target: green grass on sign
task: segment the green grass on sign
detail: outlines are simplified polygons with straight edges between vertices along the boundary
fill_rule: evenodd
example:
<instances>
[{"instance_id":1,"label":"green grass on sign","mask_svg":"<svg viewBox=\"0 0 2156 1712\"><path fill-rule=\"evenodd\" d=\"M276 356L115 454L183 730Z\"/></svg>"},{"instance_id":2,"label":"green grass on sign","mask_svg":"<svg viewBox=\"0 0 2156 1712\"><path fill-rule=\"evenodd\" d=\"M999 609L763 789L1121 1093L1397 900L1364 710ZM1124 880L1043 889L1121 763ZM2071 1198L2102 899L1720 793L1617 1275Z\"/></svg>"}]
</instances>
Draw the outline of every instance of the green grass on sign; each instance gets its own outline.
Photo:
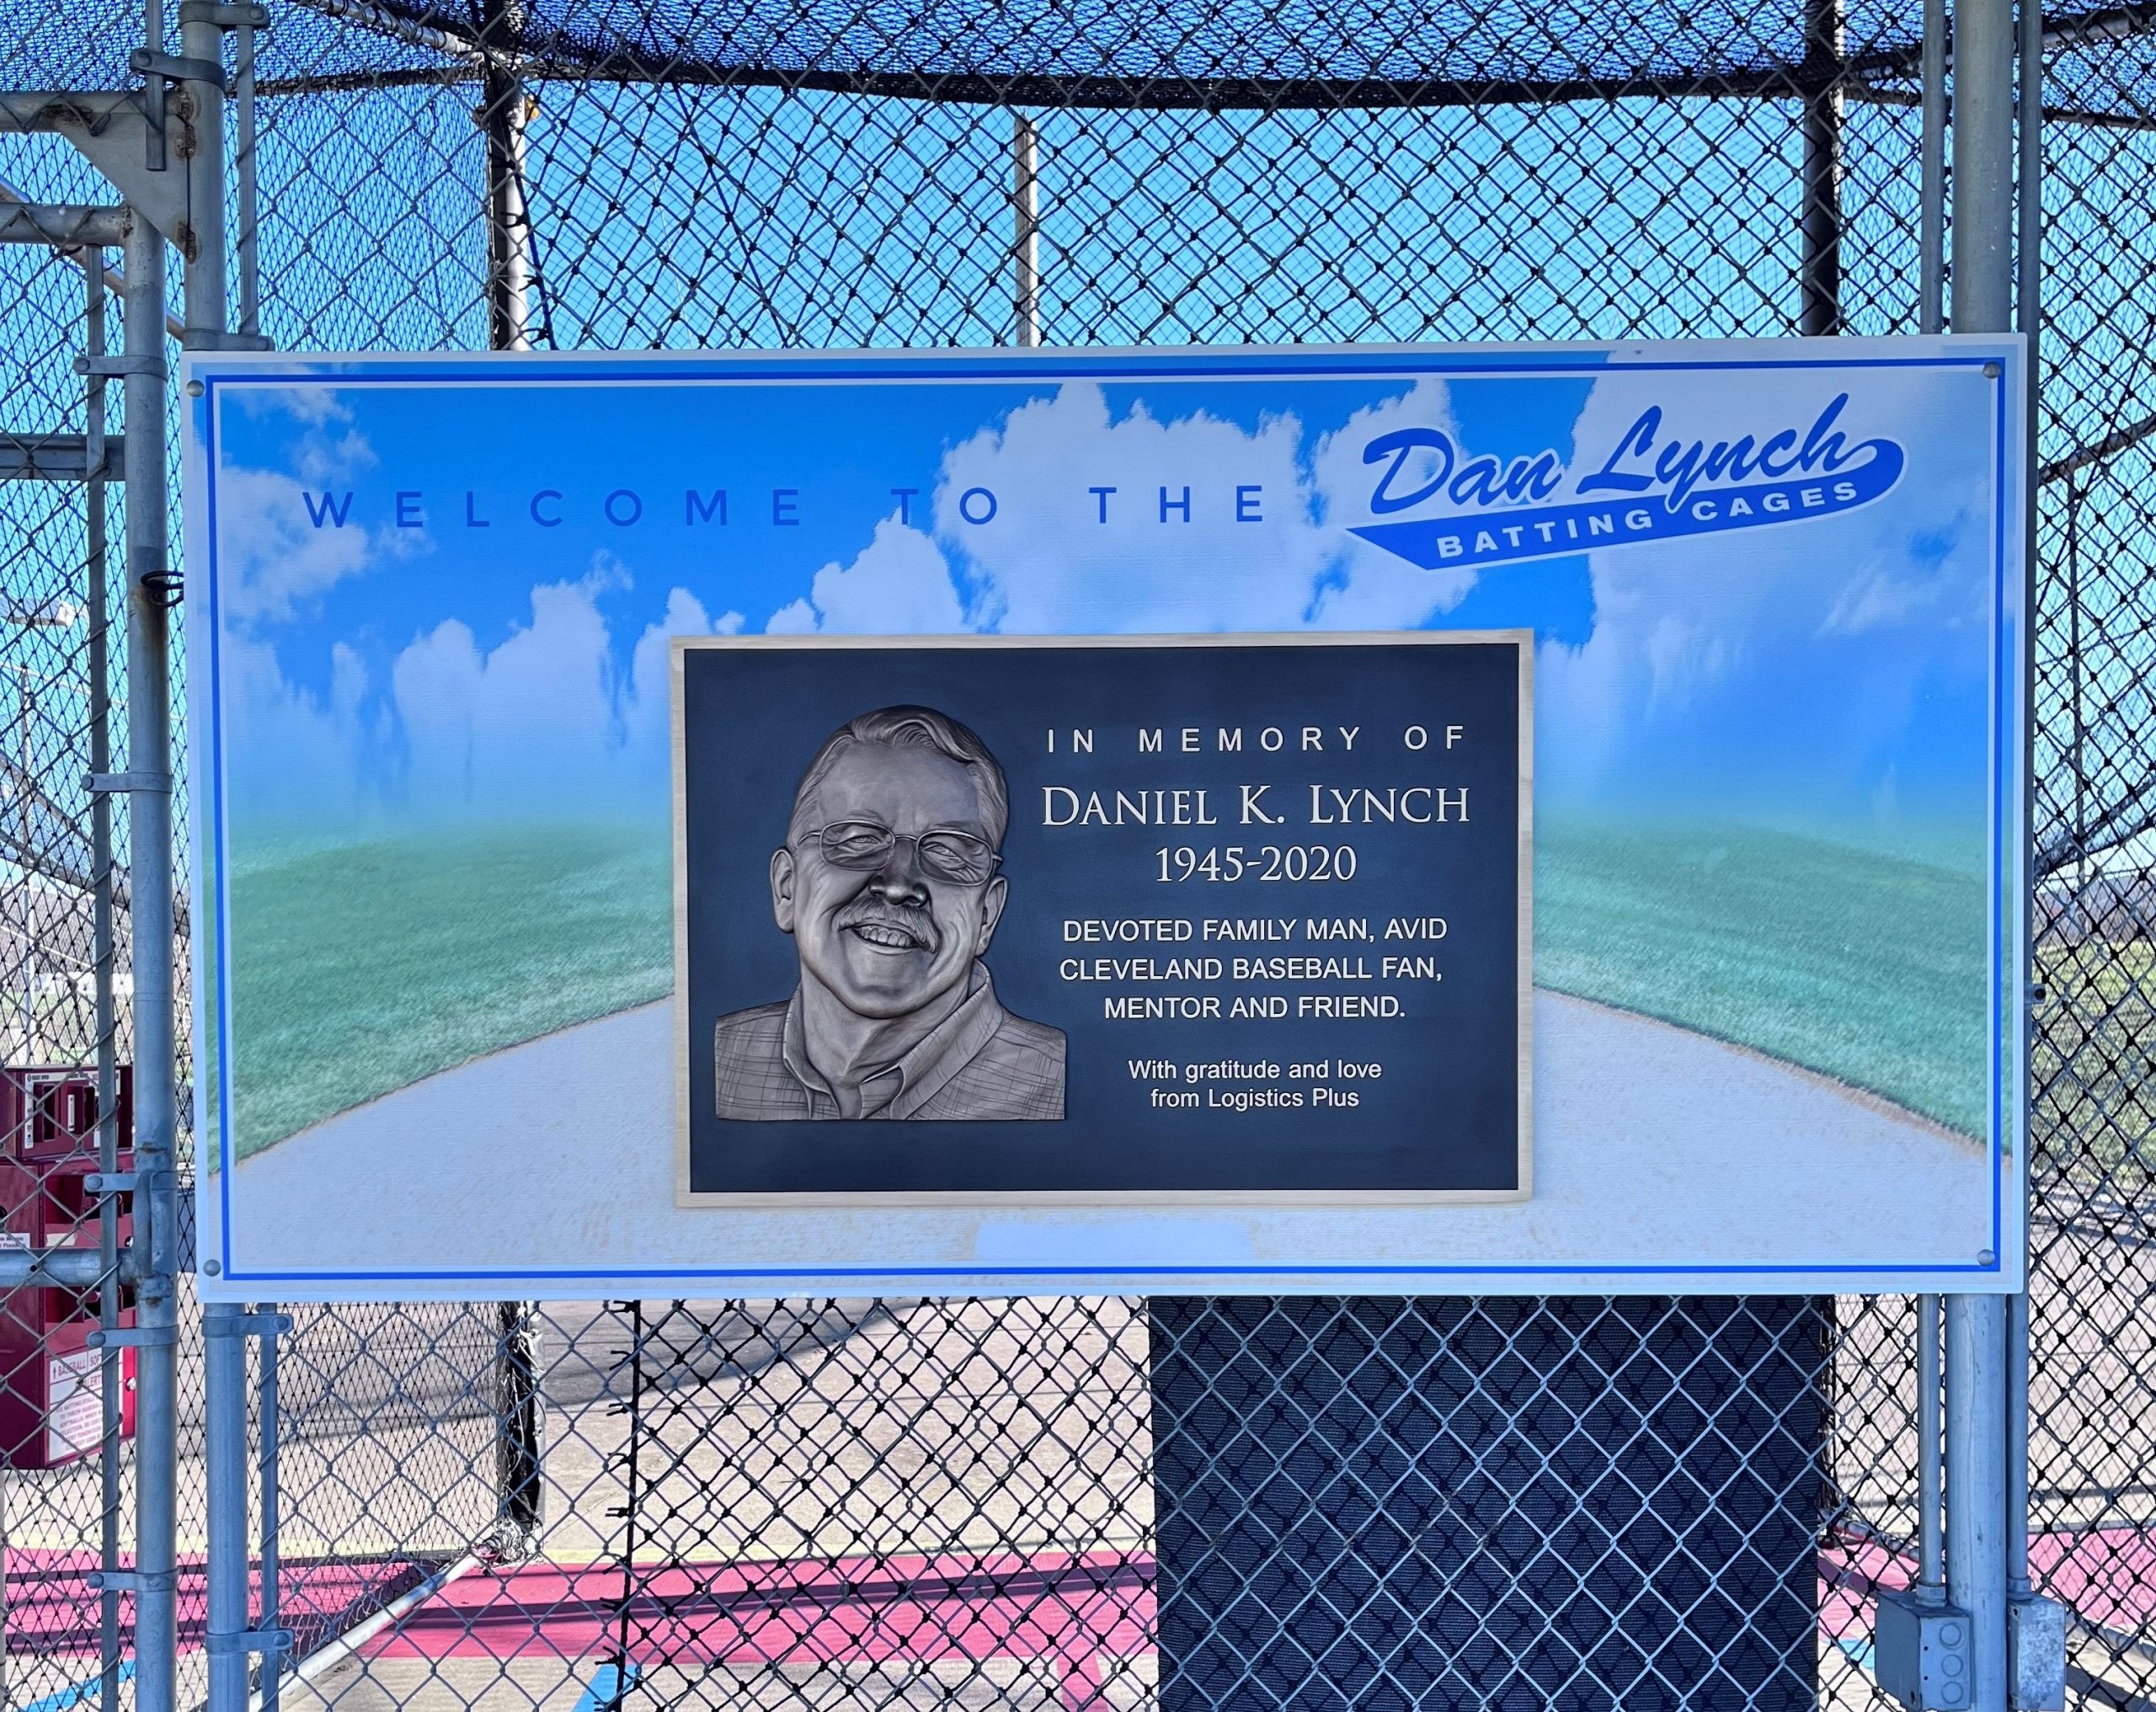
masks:
<instances>
[{"instance_id":1,"label":"green grass on sign","mask_svg":"<svg viewBox=\"0 0 2156 1712\"><path fill-rule=\"evenodd\" d=\"M236 1149L240 1158L340 1112L482 1055L665 995L672 982L669 853L645 827L571 825L505 827L455 840L414 838L300 853L234 873L231 904Z\"/></svg>"},{"instance_id":2,"label":"green grass on sign","mask_svg":"<svg viewBox=\"0 0 2156 1712\"><path fill-rule=\"evenodd\" d=\"M1539 985L1610 1004L1760 1051L1876 1093L1970 1136L1986 1131L1985 887L1979 877L1778 832L1727 825L1629 828L1558 821L1537 827L1536 981Z\"/></svg>"}]
</instances>

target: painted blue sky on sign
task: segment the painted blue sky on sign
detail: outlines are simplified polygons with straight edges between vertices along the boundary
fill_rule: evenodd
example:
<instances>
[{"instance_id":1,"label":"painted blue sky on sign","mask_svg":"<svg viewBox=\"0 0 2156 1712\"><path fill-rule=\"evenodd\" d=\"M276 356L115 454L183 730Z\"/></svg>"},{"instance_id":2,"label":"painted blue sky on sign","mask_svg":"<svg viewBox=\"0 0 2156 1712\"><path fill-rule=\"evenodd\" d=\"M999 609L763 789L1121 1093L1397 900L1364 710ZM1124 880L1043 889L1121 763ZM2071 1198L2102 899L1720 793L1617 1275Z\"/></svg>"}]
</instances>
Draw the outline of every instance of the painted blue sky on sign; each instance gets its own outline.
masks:
<instances>
[{"instance_id":1,"label":"painted blue sky on sign","mask_svg":"<svg viewBox=\"0 0 2156 1712\"><path fill-rule=\"evenodd\" d=\"M236 822L333 839L463 817L665 812L666 636L717 630L887 632L1532 627L1537 633L1539 803L1616 815L1720 814L1977 865L1983 828L1989 602L1988 387L1968 371L1785 371L1690 376L1614 369L1594 376L926 383L731 387L548 382L221 387L218 565L230 808ZM1806 426L1840 387L1857 433L1889 433L1908 451L1909 472L1884 499L1843 516L1501 566L1424 569L1348 533L1372 518L1368 440L1403 424L1442 429L1466 456L1600 461L1651 397L1705 439Z\"/></svg>"}]
</instances>

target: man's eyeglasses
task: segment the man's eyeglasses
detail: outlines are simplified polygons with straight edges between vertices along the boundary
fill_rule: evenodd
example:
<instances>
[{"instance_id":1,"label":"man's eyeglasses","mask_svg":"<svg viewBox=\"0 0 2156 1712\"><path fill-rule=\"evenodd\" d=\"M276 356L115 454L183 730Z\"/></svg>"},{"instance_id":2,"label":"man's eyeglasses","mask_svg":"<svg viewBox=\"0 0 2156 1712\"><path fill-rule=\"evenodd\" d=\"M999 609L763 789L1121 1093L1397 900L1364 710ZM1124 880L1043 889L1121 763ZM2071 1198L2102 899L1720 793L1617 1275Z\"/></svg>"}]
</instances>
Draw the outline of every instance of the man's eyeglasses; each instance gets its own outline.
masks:
<instances>
[{"instance_id":1,"label":"man's eyeglasses","mask_svg":"<svg viewBox=\"0 0 2156 1712\"><path fill-rule=\"evenodd\" d=\"M899 841L913 842L921 867L933 876L958 883L980 884L992 877L1000 864L1001 856L988 841L956 829L934 829L919 835L899 835L881 824L866 820L848 820L829 824L813 835L825 860L836 867L851 870L873 870L884 865Z\"/></svg>"}]
</instances>

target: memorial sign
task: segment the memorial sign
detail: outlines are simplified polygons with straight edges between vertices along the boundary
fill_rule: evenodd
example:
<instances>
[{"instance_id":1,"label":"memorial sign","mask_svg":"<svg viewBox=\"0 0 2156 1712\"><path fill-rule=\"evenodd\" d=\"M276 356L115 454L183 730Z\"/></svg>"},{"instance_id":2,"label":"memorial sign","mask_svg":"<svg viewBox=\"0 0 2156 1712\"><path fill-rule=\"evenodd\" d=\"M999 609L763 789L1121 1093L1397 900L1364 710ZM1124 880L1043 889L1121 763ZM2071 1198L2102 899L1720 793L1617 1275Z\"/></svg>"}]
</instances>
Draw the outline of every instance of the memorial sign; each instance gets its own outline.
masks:
<instances>
[{"instance_id":1,"label":"memorial sign","mask_svg":"<svg viewBox=\"0 0 2156 1712\"><path fill-rule=\"evenodd\" d=\"M1551 1292L2013 1288L2019 1265L2025 951L2023 348L2011 338L1602 346L428 357L194 355L186 447L200 1225L205 1292L232 1299L1061 1291Z\"/></svg>"},{"instance_id":2,"label":"memorial sign","mask_svg":"<svg viewBox=\"0 0 2156 1712\"><path fill-rule=\"evenodd\" d=\"M691 1206L757 1200L1232 1197L1512 1201L1526 1197L1530 1118L1530 635L1428 632L1417 636L1053 639L985 637L896 647L835 638L707 638L675 643L682 1198ZM913 1124L897 1147L878 1117Z\"/></svg>"}]
</instances>

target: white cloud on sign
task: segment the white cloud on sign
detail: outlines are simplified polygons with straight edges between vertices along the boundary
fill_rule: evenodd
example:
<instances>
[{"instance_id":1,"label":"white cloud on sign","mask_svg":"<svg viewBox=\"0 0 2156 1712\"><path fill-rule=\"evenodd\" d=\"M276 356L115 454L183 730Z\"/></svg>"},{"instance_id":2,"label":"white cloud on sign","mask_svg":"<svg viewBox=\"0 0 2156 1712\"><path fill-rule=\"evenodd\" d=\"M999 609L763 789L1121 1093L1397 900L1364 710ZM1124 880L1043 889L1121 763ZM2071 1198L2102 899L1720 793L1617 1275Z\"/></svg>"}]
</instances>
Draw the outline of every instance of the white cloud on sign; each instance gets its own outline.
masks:
<instances>
[{"instance_id":1,"label":"white cloud on sign","mask_svg":"<svg viewBox=\"0 0 2156 1712\"><path fill-rule=\"evenodd\" d=\"M878 523L869 544L846 566L829 563L814 573L808 595L781 608L765 626L770 633L933 634L955 632L969 627L960 595L942 552L927 536L890 517Z\"/></svg>"},{"instance_id":2,"label":"white cloud on sign","mask_svg":"<svg viewBox=\"0 0 2156 1712\"><path fill-rule=\"evenodd\" d=\"M1319 444L1311 458L1320 514L1333 541L1338 561L1317 603L1315 622L1328 629L1385 629L1419 627L1457 605L1476 583L1476 572L1457 568L1423 568L1346 531L1375 519L1369 502L1381 470L1363 461L1363 449L1380 435L1409 425L1433 428L1459 438L1444 383L1424 377L1401 397L1364 408ZM1395 490L1411 493L1431 472L1428 454L1408 460L1394 484Z\"/></svg>"},{"instance_id":3,"label":"white cloud on sign","mask_svg":"<svg viewBox=\"0 0 2156 1712\"><path fill-rule=\"evenodd\" d=\"M1293 417L1265 418L1254 432L1202 413L1162 420L1139 404L1117 420L1097 384L1071 381L1051 397L1027 403L947 452L933 498L936 538L959 557L980 583L979 619L1004 632L1194 632L1299 627L1331 555L1311 516L1311 497L1298 461L1301 429ZM1237 488L1242 487L1245 514L1262 520L1237 520Z\"/></svg>"},{"instance_id":4,"label":"white cloud on sign","mask_svg":"<svg viewBox=\"0 0 2156 1712\"><path fill-rule=\"evenodd\" d=\"M1589 556L1596 611L1593 633L1579 649L1544 648L1537 664L1538 724L1565 736L1546 782L1594 795L1598 780L1627 766L1638 777L1673 745L1697 755L1732 707L1757 716L1770 679L1778 695L1801 697L1769 712L1816 735L1817 761L1870 798L1881 783L1899 722L1913 716L1924 674L1968 656L1956 632L1983 621L1988 588L1981 531L1971 526L1970 495L1983 491L1983 452L1947 418L1936 380L1913 381L1884 371L1840 422L1851 445L1874 433L1889 434L1922 461L1923 479L1907 477L1872 505L1836 517L1598 551ZM1667 374L1617 367L1597 381L1576 432L1586 472L1618 445L1650 404L1664 407L1663 435L1714 443L1791 428L1801 440L1847 381L1803 370L1756 371L1741 387L1673 387ZM1864 707L1822 698L1822 685L1849 681L1849 647L1866 646ZM1790 690L1790 665L1809 660L1815 674Z\"/></svg>"},{"instance_id":5,"label":"white cloud on sign","mask_svg":"<svg viewBox=\"0 0 2156 1712\"><path fill-rule=\"evenodd\" d=\"M1098 385L1068 382L1052 397L1027 403L947 453L934 497L936 536L981 588L975 615L985 626L1011 633L1186 632L1417 627L1456 604L1475 581L1473 572L1422 569L1345 532L1371 516L1367 503L1377 472L1361 459L1369 438L1407 423L1453 429L1444 383L1424 379L1395 397L1360 411L1304 455L1305 429L1292 414L1262 417L1252 429L1204 413L1157 417L1141 403L1116 419Z\"/></svg>"},{"instance_id":6,"label":"white cloud on sign","mask_svg":"<svg viewBox=\"0 0 2156 1712\"><path fill-rule=\"evenodd\" d=\"M238 626L282 621L342 581L363 573L379 555L409 552L410 547L358 525L314 527L309 520L306 501L320 494L291 477L264 471L238 469L226 472L220 483L220 550L223 612Z\"/></svg>"}]
</instances>

